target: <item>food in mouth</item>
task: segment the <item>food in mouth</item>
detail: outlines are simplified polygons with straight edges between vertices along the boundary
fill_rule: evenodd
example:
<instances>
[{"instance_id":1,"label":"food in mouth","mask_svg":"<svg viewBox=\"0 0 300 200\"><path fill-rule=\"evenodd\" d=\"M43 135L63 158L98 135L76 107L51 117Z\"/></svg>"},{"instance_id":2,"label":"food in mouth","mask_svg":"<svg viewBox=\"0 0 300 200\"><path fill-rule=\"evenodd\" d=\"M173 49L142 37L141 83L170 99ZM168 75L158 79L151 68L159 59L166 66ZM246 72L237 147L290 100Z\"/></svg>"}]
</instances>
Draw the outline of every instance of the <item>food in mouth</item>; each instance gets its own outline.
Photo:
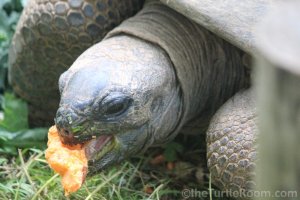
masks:
<instances>
[{"instance_id":1,"label":"food in mouth","mask_svg":"<svg viewBox=\"0 0 300 200\"><path fill-rule=\"evenodd\" d=\"M84 181L87 174L88 166L88 160L85 151L85 144L70 145L66 145L61 142L56 126L52 126L49 130L48 135L48 144L47 142L48 147L45 154L46 159L51 168L56 172L62 176L62 183L66 196L73 192L75 192L80 188Z\"/></svg>"},{"instance_id":2,"label":"food in mouth","mask_svg":"<svg viewBox=\"0 0 300 200\"><path fill-rule=\"evenodd\" d=\"M60 137L56 126L54 125L49 129L48 134L48 147L45 153L45 156L48 163L53 170L62 176L62 185L65 191L66 196L73 192L76 192L82 185L85 179L88 172L88 161L90 160L101 159L103 156L114 148L116 142L113 135L104 135L96 136L92 137L92 139L81 144L71 145L63 143Z\"/></svg>"}]
</instances>

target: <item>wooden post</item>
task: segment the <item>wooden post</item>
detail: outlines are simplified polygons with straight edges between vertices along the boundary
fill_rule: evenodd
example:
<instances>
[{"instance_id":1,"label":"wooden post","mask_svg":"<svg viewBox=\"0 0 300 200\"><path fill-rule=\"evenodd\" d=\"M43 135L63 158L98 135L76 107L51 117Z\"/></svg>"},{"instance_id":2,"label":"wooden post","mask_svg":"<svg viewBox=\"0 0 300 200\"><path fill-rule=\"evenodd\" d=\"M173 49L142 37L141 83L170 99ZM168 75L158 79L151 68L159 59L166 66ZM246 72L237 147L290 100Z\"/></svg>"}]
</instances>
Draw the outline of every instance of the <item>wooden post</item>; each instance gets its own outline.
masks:
<instances>
[{"instance_id":1,"label":"wooden post","mask_svg":"<svg viewBox=\"0 0 300 200\"><path fill-rule=\"evenodd\" d=\"M300 199L300 3L285 2L270 15L258 29L257 42L257 48L259 52L256 63L255 80L258 97L259 123L260 130L259 143L259 155L260 159L257 171L258 191L269 191L271 196L258 194L256 199Z\"/></svg>"}]
</instances>

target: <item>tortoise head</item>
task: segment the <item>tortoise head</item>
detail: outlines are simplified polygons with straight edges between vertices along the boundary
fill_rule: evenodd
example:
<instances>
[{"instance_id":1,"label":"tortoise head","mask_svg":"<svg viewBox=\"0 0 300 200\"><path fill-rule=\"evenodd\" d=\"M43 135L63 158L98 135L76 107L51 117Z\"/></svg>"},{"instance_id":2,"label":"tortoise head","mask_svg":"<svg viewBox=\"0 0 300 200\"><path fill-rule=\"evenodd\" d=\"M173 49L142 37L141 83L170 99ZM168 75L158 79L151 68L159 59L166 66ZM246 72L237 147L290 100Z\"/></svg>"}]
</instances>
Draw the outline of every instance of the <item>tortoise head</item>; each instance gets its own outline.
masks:
<instances>
[{"instance_id":1,"label":"tortoise head","mask_svg":"<svg viewBox=\"0 0 300 200\"><path fill-rule=\"evenodd\" d=\"M117 36L98 43L83 53L74 63L69 70L62 74L59 81L61 96L60 106L57 112L55 121L63 142L68 144L87 143L86 152L89 159L89 173L93 173L110 165L121 161L125 158L143 151L151 145L163 143L172 138L177 130L182 111L180 88L177 83L175 73L171 63L165 52L156 46L128 36Z\"/></svg>"}]
</instances>

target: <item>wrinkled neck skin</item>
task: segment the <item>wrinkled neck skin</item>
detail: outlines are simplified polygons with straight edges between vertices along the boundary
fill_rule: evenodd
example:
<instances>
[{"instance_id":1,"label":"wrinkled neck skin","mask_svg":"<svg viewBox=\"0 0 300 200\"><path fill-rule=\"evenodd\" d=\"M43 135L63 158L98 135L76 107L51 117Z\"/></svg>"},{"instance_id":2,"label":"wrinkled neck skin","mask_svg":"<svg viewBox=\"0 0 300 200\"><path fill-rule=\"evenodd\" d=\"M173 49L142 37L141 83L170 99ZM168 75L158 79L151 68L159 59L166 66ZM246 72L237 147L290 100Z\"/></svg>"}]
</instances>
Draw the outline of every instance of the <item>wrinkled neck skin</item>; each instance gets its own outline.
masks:
<instances>
[{"instance_id":1,"label":"wrinkled neck skin","mask_svg":"<svg viewBox=\"0 0 300 200\"><path fill-rule=\"evenodd\" d=\"M238 91L246 86L245 71L241 57L243 53L235 47L218 37L199 25L168 7L157 1L148 0L145 4L142 10L133 17L127 20L110 32L106 38L109 38L119 34L128 34L142 39L158 46L166 52L172 62L176 76L182 92L182 101L183 111L179 127L188 122L199 118L198 123L203 124L203 128L207 127L210 118L214 113L224 102Z\"/></svg>"},{"instance_id":2,"label":"wrinkled neck skin","mask_svg":"<svg viewBox=\"0 0 300 200\"><path fill-rule=\"evenodd\" d=\"M109 152L100 158L95 155L91 156L91 172L101 169L112 163L118 162L129 156L134 155L143 151L152 145L157 145L163 143L172 138L178 130L182 115L182 97L180 88L171 62L167 55L161 48L130 36L123 35L108 39L103 41L95 45L83 53L74 63L69 70L64 73L60 78L59 84L61 95L60 105L55 120L59 130L67 130L72 135L70 143L77 143L90 140L93 136L114 135L117 145ZM123 101L126 99L126 107L122 113L113 114L116 108L111 108L111 102L119 101ZM67 142L68 136L60 132L61 136Z\"/></svg>"}]
</instances>

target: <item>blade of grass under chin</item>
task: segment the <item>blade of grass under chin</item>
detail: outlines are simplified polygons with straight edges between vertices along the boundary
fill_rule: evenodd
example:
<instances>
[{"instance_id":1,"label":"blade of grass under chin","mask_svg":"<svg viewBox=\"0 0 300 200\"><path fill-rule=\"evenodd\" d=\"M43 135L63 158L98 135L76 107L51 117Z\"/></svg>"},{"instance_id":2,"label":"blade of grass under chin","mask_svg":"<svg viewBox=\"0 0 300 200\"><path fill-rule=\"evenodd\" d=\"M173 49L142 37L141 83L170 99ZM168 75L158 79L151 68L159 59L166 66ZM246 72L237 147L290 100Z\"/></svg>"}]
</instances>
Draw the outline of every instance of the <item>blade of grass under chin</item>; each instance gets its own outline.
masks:
<instances>
[{"instance_id":1,"label":"blade of grass under chin","mask_svg":"<svg viewBox=\"0 0 300 200\"><path fill-rule=\"evenodd\" d=\"M134 176L138 170L142 163L142 160L140 160L137 166L134 166L134 171L131 176L130 176L126 185L126 189L127 187L128 189L129 185L134 177Z\"/></svg>"},{"instance_id":2,"label":"blade of grass under chin","mask_svg":"<svg viewBox=\"0 0 300 200\"><path fill-rule=\"evenodd\" d=\"M110 179L109 181L105 176L102 176L103 180L106 181L107 181L108 186L106 186L110 188L110 189L108 193L108 198L111 198L114 193L118 198L118 200L122 200L122 198L121 198L119 193L116 189L116 185L112 183L110 183ZM122 171L121 169L120 171ZM104 199L106 199L105 197ZM118 178L119 180L119 177Z\"/></svg>"},{"instance_id":3,"label":"blade of grass under chin","mask_svg":"<svg viewBox=\"0 0 300 200\"><path fill-rule=\"evenodd\" d=\"M118 187L118 192L115 188L115 185L114 184L110 184L110 182L109 178L108 178L102 174L100 174L102 179L105 181L107 181L108 185L109 183L111 187L112 187L113 191L118 197L120 199L122 199L122 197L120 197L120 187ZM123 176L120 177L124 177L126 174L130 173L130 170L128 170L124 172L125 168L130 164L127 162L125 162L124 166L123 164L120 170L119 171L120 174L122 171Z\"/></svg>"},{"instance_id":4,"label":"blade of grass under chin","mask_svg":"<svg viewBox=\"0 0 300 200\"><path fill-rule=\"evenodd\" d=\"M56 174L53 176L40 188L31 199L31 200L35 200L40 194L53 180L59 176L59 174Z\"/></svg>"},{"instance_id":5,"label":"blade of grass under chin","mask_svg":"<svg viewBox=\"0 0 300 200\"><path fill-rule=\"evenodd\" d=\"M125 171L124 171L126 167L127 167L132 163L126 162L122 165L122 167L117 171L122 172L122 174L126 175L126 174L130 173L130 170L128 169ZM100 174L103 179L107 180L106 176L105 176L102 174Z\"/></svg>"},{"instance_id":6,"label":"blade of grass under chin","mask_svg":"<svg viewBox=\"0 0 300 200\"><path fill-rule=\"evenodd\" d=\"M122 187L121 185L121 181L117 187L114 185L112 185L113 189L113 192L117 195L118 199L122 200L123 199L121 195L120 197L121 191L121 189L124 190L132 192L138 192L135 190L130 190L129 187L131 181L134 177L136 174L138 170L141 165L142 161L141 161L136 165L131 164L133 163L127 162L125 163L120 170L121 171L123 172L121 177L120 176L120 181L123 177L123 180L125 176L129 174L130 176L125 187ZM134 170L132 173L131 169L128 169L124 172L123 173L124 169L127 167L134 168ZM106 178L105 176L104 178Z\"/></svg>"},{"instance_id":7,"label":"blade of grass under chin","mask_svg":"<svg viewBox=\"0 0 300 200\"><path fill-rule=\"evenodd\" d=\"M96 193L101 189L102 189L103 186L107 184L116 177L122 173L122 171L119 171L119 172L115 174L107 179L102 183L98 186L97 187L94 191L87 196L85 200L90 200L95 193Z\"/></svg>"}]
</instances>

